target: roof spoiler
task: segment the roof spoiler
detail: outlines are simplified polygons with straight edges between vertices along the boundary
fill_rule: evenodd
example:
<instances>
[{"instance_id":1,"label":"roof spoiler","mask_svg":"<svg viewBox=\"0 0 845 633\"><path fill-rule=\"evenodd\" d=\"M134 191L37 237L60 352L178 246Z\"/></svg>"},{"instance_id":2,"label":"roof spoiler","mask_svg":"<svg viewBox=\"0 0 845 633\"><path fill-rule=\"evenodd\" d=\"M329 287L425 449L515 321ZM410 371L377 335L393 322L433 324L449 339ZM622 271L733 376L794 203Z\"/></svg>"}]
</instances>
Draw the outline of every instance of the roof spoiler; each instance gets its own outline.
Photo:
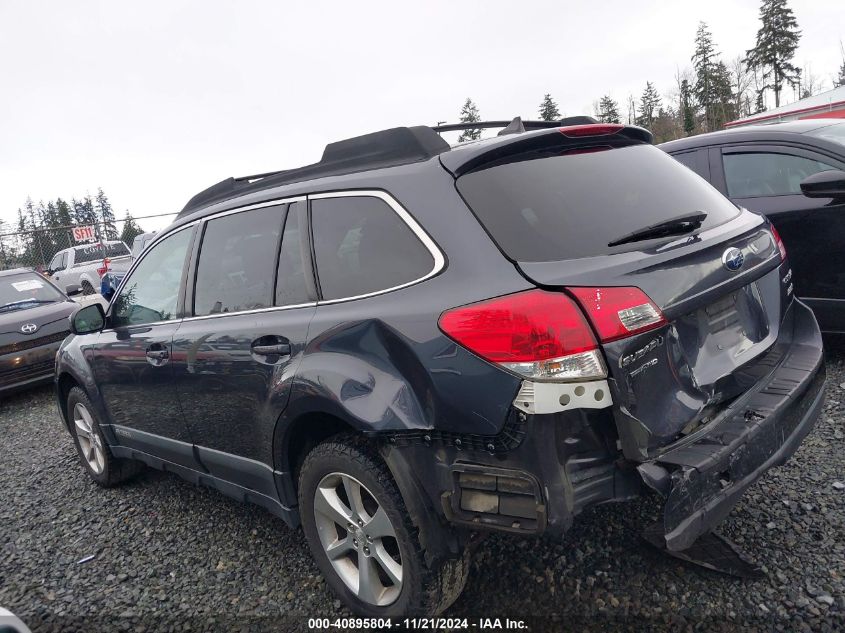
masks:
<instances>
[{"instance_id":1,"label":"roof spoiler","mask_svg":"<svg viewBox=\"0 0 845 633\"><path fill-rule=\"evenodd\" d=\"M446 123L432 126L433 131L440 133L444 132L480 129L504 128L498 135L503 135L541 129L546 129L574 125L594 124L600 122L592 117L581 115L577 116L567 117L557 121L524 121L518 116L511 120L502 120L454 123L450 124Z\"/></svg>"}]
</instances>

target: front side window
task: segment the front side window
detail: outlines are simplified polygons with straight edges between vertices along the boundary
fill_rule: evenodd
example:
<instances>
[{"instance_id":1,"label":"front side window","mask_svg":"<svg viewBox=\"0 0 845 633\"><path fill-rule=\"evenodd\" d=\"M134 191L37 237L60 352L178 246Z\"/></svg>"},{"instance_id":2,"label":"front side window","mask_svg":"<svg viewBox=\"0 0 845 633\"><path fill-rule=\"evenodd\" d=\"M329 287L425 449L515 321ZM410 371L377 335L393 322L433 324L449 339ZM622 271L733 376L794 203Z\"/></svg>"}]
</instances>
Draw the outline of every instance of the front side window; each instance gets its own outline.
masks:
<instances>
[{"instance_id":1,"label":"front side window","mask_svg":"<svg viewBox=\"0 0 845 633\"><path fill-rule=\"evenodd\" d=\"M728 192L730 198L742 198L776 196L801 194L800 183L810 175L836 168L823 162L809 158L784 153L764 152L723 154L723 161Z\"/></svg>"},{"instance_id":2,"label":"front side window","mask_svg":"<svg viewBox=\"0 0 845 633\"><path fill-rule=\"evenodd\" d=\"M192 231L188 230L181 230L162 240L151 249L140 262L113 301L112 320L112 327L118 327L172 320L176 318L181 279Z\"/></svg>"},{"instance_id":3,"label":"front side window","mask_svg":"<svg viewBox=\"0 0 845 633\"><path fill-rule=\"evenodd\" d=\"M201 316L265 308L273 306L273 290L274 268L282 225L283 205L261 208L237 213L208 221L204 233L198 263L194 296L194 315Z\"/></svg>"},{"instance_id":4,"label":"front side window","mask_svg":"<svg viewBox=\"0 0 845 633\"><path fill-rule=\"evenodd\" d=\"M434 264L433 256L401 217L383 199L367 196L351 196L313 200L311 204L312 227L317 270L323 299L327 300L358 296L393 288L418 280L432 271Z\"/></svg>"},{"instance_id":5,"label":"front side window","mask_svg":"<svg viewBox=\"0 0 845 633\"><path fill-rule=\"evenodd\" d=\"M64 263L64 258L66 255L66 253L58 253L51 261L49 267L50 271L56 272L61 270L65 268Z\"/></svg>"}]
</instances>

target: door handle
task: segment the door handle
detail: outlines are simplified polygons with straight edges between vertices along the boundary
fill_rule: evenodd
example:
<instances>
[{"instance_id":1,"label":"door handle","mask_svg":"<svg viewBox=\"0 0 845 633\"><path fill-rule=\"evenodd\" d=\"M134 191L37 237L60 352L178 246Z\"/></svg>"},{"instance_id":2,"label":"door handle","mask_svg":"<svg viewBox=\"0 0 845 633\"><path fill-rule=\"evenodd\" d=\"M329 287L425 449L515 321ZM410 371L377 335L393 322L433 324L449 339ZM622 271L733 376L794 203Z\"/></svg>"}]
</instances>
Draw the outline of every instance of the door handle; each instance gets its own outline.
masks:
<instances>
[{"instance_id":1,"label":"door handle","mask_svg":"<svg viewBox=\"0 0 845 633\"><path fill-rule=\"evenodd\" d=\"M279 344L261 345L253 345L252 348L253 352L259 355L289 355L291 351L290 344L288 343L277 343Z\"/></svg>"},{"instance_id":2,"label":"door handle","mask_svg":"<svg viewBox=\"0 0 845 633\"><path fill-rule=\"evenodd\" d=\"M148 362L154 366L161 366L166 364L169 360L169 351L165 348L155 344L147 349L145 353Z\"/></svg>"},{"instance_id":3,"label":"door handle","mask_svg":"<svg viewBox=\"0 0 845 633\"><path fill-rule=\"evenodd\" d=\"M252 342L251 349L252 353L259 356L289 356L291 353L291 348L289 340L283 337L274 335L269 335L260 337Z\"/></svg>"}]
</instances>

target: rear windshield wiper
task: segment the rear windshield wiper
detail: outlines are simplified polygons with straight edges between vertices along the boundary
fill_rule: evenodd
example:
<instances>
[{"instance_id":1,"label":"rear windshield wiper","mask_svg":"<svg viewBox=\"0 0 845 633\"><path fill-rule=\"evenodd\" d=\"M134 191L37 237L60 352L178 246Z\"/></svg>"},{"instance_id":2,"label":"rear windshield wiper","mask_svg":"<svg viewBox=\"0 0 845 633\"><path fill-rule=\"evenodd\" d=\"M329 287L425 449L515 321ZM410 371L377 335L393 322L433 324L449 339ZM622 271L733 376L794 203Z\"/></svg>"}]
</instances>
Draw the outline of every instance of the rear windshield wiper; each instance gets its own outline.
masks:
<instances>
[{"instance_id":1,"label":"rear windshield wiper","mask_svg":"<svg viewBox=\"0 0 845 633\"><path fill-rule=\"evenodd\" d=\"M694 230L700 227L707 216L706 212L701 211L669 219L637 230L614 240L608 243L608 247L612 247L624 244L629 243L667 236L684 234Z\"/></svg>"}]
</instances>

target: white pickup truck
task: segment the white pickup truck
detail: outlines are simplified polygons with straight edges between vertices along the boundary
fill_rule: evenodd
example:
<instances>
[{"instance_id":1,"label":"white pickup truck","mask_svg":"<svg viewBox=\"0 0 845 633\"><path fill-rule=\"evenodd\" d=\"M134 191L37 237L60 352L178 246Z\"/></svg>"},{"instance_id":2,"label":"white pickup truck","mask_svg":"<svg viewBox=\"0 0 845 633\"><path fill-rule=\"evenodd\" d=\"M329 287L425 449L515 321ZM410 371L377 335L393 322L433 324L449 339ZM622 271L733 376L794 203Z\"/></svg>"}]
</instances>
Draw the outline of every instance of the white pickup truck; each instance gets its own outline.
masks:
<instances>
[{"instance_id":1,"label":"white pickup truck","mask_svg":"<svg viewBox=\"0 0 845 633\"><path fill-rule=\"evenodd\" d=\"M132 262L130 250L123 241L105 241L95 243L79 245L59 251L52 259L46 273L60 288L76 285L80 286L84 294L92 294L99 292L101 278L105 272L124 272L128 270Z\"/></svg>"}]
</instances>

